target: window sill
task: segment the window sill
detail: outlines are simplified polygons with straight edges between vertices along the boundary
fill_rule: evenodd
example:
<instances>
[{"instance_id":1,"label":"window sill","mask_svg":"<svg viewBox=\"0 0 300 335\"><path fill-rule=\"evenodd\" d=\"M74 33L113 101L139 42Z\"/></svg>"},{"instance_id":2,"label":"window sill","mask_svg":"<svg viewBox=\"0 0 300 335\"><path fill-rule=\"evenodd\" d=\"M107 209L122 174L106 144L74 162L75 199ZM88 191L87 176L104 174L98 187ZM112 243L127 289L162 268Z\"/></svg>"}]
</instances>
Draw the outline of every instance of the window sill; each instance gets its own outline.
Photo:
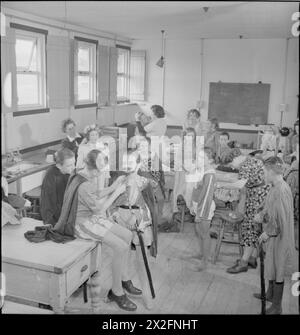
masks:
<instances>
[{"instance_id":1,"label":"window sill","mask_svg":"<svg viewBox=\"0 0 300 335\"><path fill-rule=\"evenodd\" d=\"M20 111L13 112L13 117L23 116L37 114L46 113L50 112L50 109L48 108L42 108L40 109L35 109Z\"/></svg>"},{"instance_id":2,"label":"window sill","mask_svg":"<svg viewBox=\"0 0 300 335\"><path fill-rule=\"evenodd\" d=\"M98 104L96 103L88 103L90 104L75 105L74 108L75 109L89 108L92 107L98 107Z\"/></svg>"},{"instance_id":3,"label":"window sill","mask_svg":"<svg viewBox=\"0 0 300 335\"><path fill-rule=\"evenodd\" d=\"M118 102L117 100L117 105L131 104L130 100L119 100Z\"/></svg>"}]
</instances>

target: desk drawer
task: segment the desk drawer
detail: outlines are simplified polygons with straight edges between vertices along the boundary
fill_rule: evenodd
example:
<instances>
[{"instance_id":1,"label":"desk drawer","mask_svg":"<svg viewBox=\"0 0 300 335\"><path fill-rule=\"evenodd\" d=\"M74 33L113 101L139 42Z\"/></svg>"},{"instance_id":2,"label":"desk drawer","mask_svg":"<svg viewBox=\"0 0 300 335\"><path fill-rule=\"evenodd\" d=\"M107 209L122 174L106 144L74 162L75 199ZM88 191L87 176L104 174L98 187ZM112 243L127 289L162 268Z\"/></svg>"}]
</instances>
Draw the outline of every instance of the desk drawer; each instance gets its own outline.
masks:
<instances>
[{"instance_id":1,"label":"desk drawer","mask_svg":"<svg viewBox=\"0 0 300 335\"><path fill-rule=\"evenodd\" d=\"M90 253L87 255L72 266L66 273L66 277L67 295L72 294L82 283L88 279L90 275L91 259L91 255Z\"/></svg>"}]
</instances>

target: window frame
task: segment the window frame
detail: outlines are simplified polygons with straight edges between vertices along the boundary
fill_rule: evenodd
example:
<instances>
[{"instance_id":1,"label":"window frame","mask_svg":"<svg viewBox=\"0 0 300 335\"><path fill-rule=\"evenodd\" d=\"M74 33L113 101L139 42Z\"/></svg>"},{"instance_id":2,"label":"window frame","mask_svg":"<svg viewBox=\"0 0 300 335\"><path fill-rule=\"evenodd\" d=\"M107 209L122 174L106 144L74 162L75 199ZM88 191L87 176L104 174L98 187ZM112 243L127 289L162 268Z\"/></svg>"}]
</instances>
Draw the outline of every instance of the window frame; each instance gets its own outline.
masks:
<instances>
[{"instance_id":1,"label":"window frame","mask_svg":"<svg viewBox=\"0 0 300 335\"><path fill-rule=\"evenodd\" d=\"M45 113L49 112L48 102L47 71L47 37L49 31L29 26L19 24L11 22L9 27L15 29L15 44L19 36L24 38L22 40L31 39L37 39L37 62L40 62L40 69L36 71L24 70L18 70L17 65L17 61L15 64L16 74L16 94L18 90L17 76L19 73L24 74L33 74L37 75L38 81L38 88L40 92L38 94L39 99L41 99L41 103L37 104L27 105L18 105L18 95L16 95L17 100L16 103L16 111L12 112L14 117L34 114Z\"/></svg>"},{"instance_id":2,"label":"window frame","mask_svg":"<svg viewBox=\"0 0 300 335\"><path fill-rule=\"evenodd\" d=\"M117 93L117 104L128 103L130 102L130 64L131 52L131 48L127 46L120 45L116 45L116 47L118 51L118 58L119 56L119 49L124 50L126 50L128 53L127 66L127 74L125 69L125 72L119 73L117 71L117 88L118 86L118 78L121 77L125 78L125 82L126 88L125 87L126 95L127 96L118 96L118 90ZM118 66L118 61L117 63L117 68Z\"/></svg>"},{"instance_id":3,"label":"window frame","mask_svg":"<svg viewBox=\"0 0 300 335\"><path fill-rule=\"evenodd\" d=\"M75 39L76 46L74 50L74 72L73 80L74 84L74 109L97 107L98 105L98 73L97 75L98 68L98 63L97 65L98 57L98 41L77 36L74 36L74 41ZM87 46L92 50L91 45L94 49L95 46L95 51L93 57L89 56L92 60L92 71L78 71L78 57L75 53L78 52L79 46L80 43ZM94 101L90 100L78 100L78 81L79 73L81 73L81 76L86 75L93 80ZM76 63L77 60L77 65Z\"/></svg>"}]
</instances>

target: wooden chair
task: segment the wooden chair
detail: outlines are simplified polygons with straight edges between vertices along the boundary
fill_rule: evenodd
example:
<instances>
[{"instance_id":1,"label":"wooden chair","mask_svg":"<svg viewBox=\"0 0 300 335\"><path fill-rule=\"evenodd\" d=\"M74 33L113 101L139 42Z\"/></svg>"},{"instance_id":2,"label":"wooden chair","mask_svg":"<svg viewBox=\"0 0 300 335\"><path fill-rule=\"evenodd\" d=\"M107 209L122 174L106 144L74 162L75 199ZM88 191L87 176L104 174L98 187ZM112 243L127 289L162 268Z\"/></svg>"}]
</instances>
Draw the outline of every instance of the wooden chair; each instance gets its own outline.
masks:
<instances>
[{"instance_id":1,"label":"wooden chair","mask_svg":"<svg viewBox=\"0 0 300 335\"><path fill-rule=\"evenodd\" d=\"M27 198L32 204L31 211L28 212L28 215L33 218L40 218L40 203L41 191L41 187L39 186L25 193L25 198Z\"/></svg>"},{"instance_id":2,"label":"wooden chair","mask_svg":"<svg viewBox=\"0 0 300 335\"><path fill-rule=\"evenodd\" d=\"M216 244L215 251L213 259L213 264L215 264L219 256L221 245L224 241L224 243L239 244L239 251L241 258L243 254L243 250L240 244L241 236L241 224L243 220L244 216L240 213L236 211L233 211L226 209L222 210L216 210L214 217L221 219L220 229L219 229L217 242ZM224 239L225 230L230 231L233 236L234 228L237 228L238 234L238 240L230 239Z\"/></svg>"}]
</instances>

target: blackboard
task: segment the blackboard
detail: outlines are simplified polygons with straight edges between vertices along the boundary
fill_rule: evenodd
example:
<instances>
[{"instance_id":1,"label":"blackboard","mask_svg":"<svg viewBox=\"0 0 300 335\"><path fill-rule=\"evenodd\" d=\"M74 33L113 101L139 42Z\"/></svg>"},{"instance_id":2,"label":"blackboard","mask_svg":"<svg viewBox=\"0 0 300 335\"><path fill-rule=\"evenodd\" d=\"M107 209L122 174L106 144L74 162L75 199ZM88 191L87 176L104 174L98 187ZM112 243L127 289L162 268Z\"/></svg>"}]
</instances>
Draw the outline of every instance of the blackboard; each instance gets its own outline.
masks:
<instances>
[{"instance_id":1,"label":"blackboard","mask_svg":"<svg viewBox=\"0 0 300 335\"><path fill-rule=\"evenodd\" d=\"M249 124L266 124L268 120L269 99L270 93L270 84L260 83L234 83L212 82L211 81L209 89L209 103L208 114L209 118L217 118L219 122L230 123Z\"/></svg>"}]
</instances>

